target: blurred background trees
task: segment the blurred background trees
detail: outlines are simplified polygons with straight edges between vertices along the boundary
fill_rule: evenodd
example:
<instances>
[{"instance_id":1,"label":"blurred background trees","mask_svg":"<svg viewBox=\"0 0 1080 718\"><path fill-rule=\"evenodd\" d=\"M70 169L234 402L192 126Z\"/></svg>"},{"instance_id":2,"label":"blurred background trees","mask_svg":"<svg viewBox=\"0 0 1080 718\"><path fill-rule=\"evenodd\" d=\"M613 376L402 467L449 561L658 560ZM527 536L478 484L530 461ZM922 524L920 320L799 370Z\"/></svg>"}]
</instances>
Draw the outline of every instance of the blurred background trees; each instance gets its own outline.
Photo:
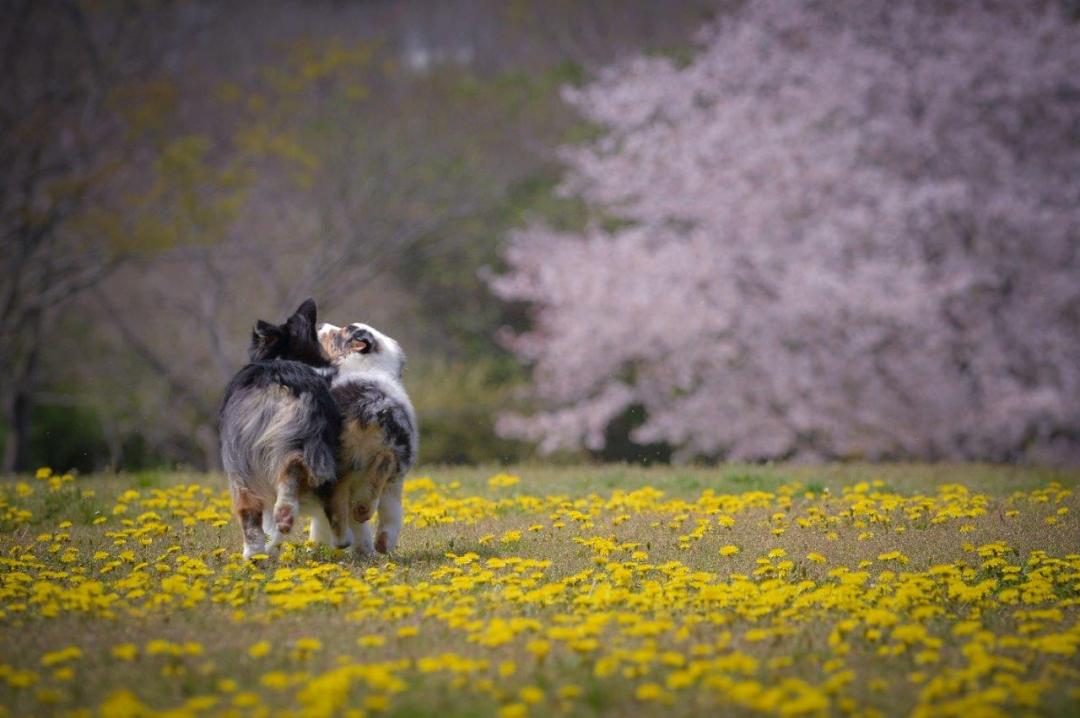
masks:
<instances>
[{"instance_id":1,"label":"blurred background trees","mask_svg":"<svg viewBox=\"0 0 1080 718\"><path fill-rule=\"evenodd\" d=\"M11 0L0 17L2 57L0 358L5 469L43 464L84 469L170 464L216 467L216 414L222 386L243 361L248 333L256 317L279 320L310 294L328 321L366 320L398 337L410 355L407 384L417 404L428 462L515 461L542 447L568 456L639 460L875 456L1038 458L1068 455L1079 442L1077 363L1077 26L1057 2L848 4L629 0L377 0L294 2Z\"/></svg>"},{"instance_id":2,"label":"blurred background trees","mask_svg":"<svg viewBox=\"0 0 1080 718\"><path fill-rule=\"evenodd\" d=\"M118 207L116 194L124 166L140 151L130 140L138 122L152 122L151 116L134 117L139 110L134 94L150 96L159 90L153 81L160 71L163 54L182 39L188 25L165 5L119 5L108 12L92 12L80 2L4 2L0 24L0 206L0 272L4 276L0 291L0 413L5 431L2 470L25 467L31 456L31 432L42 417L34 415L42 392L50 386L51 343L57 335L56 318L77 297L106 279L122 262L122 247L131 242L119 225L125 208Z\"/></svg>"},{"instance_id":3,"label":"blurred background trees","mask_svg":"<svg viewBox=\"0 0 1080 718\"><path fill-rule=\"evenodd\" d=\"M590 136L591 128L558 98L561 86L583 82L588 68L640 50L679 47L711 12L712 3L687 1L662 9L648 1L571 2L217 2L30 0L6 3L0 22L3 45L3 284L0 288L4 468L49 464L85 469L178 462L204 468L216 465L216 416L221 387L242 362L254 318L283 316L305 295L318 297L324 318L340 322L364 319L396 335L411 354L409 384L424 418L425 456L430 461L514 460L529 447L494 435L494 417L526 377L494 338L499 325L522 326L520 311L494 301L478 272L497 263L504 231L534 214L557 221L580 214L579 203L552 198L560 169L555 147Z\"/></svg>"}]
</instances>

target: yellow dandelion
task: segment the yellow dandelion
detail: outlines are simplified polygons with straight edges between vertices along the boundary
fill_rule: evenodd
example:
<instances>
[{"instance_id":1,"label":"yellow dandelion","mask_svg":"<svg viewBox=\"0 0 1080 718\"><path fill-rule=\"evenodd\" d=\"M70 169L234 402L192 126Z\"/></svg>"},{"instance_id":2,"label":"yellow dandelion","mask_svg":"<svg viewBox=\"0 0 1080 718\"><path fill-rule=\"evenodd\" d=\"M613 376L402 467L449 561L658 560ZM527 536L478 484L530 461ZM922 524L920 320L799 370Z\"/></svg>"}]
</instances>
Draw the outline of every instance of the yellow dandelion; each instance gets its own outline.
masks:
<instances>
[{"instance_id":1,"label":"yellow dandelion","mask_svg":"<svg viewBox=\"0 0 1080 718\"><path fill-rule=\"evenodd\" d=\"M138 656L138 649L136 645L129 643L124 643L122 644L117 644L111 648L111 655L118 660L127 661L132 661Z\"/></svg>"},{"instance_id":2,"label":"yellow dandelion","mask_svg":"<svg viewBox=\"0 0 1080 718\"><path fill-rule=\"evenodd\" d=\"M271 649L271 644L267 641L259 641L248 648L248 655L253 658L257 659L267 655Z\"/></svg>"}]
</instances>

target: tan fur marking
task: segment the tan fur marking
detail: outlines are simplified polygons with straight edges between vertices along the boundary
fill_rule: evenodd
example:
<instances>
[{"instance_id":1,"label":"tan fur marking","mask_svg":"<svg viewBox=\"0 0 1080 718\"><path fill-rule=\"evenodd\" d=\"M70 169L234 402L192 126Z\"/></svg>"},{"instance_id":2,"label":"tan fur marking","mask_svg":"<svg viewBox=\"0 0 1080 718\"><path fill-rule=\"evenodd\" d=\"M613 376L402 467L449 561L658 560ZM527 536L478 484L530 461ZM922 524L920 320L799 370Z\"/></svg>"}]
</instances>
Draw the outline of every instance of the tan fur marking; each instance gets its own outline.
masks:
<instances>
[{"instance_id":1,"label":"tan fur marking","mask_svg":"<svg viewBox=\"0 0 1080 718\"><path fill-rule=\"evenodd\" d=\"M385 439L382 429L376 425L366 425L354 419L350 419L346 422L342 436L342 465L353 471L362 469L369 460L385 446Z\"/></svg>"},{"instance_id":2,"label":"tan fur marking","mask_svg":"<svg viewBox=\"0 0 1080 718\"><path fill-rule=\"evenodd\" d=\"M275 479L277 498L274 514L274 518L278 531L285 534L290 532L297 517L300 493L311 489L316 479L299 453L295 453L288 456L279 474Z\"/></svg>"},{"instance_id":3,"label":"tan fur marking","mask_svg":"<svg viewBox=\"0 0 1080 718\"><path fill-rule=\"evenodd\" d=\"M338 344L337 338L340 332L329 332L319 336L319 343L330 361L337 359L342 353Z\"/></svg>"},{"instance_id":4,"label":"tan fur marking","mask_svg":"<svg viewBox=\"0 0 1080 718\"><path fill-rule=\"evenodd\" d=\"M316 478L299 453L289 455L280 473L275 482L279 485L285 482L290 482L294 484L298 490L313 489L317 483Z\"/></svg>"},{"instance_id":5,"label":"tan fur marking","mask_svg":"<svg viewBox=\"0 0 1080 718\"><path fill-rule=\"evenodd\" d=\"M341 535L349 525L350 505L350 490L348 478L343 476L336 485L327 505L327 516L331 529L335 536Z\"/></svg>"},{"instance_id":6,"label":"tan fur marking","mask_svg":"<svg viewBox=\"0 0 1080 718\"><path fill-rule=\"evenodd\" d=\"M397 464L395 455L385 449L386 443L382 429L374 425L365 425L353 418L346 422L342 436L341 457L340 466L347 472L341 482L348 485L350 494L349 502L353 520L363 522L370 519L377 506L379 498L388 479L393 476Z\"/></svg>"},{"instance_id":7,"label":"tan fur marking","mask_svg":"<svg viewBox=\"0 0 1080 718\"><path fill-rule=\"evenodd\" d=\"M264 504L262 499L245 487L240 486L231 492L234 512L239 515L242 510L262 511Z\"/></svg>"},{"instance_id":8,"label":"tan fur marking","mask_svg":"<svg viewBox=\"0 0 1080 718\"><path fill-rule=\"evenodd\" d=\"M264 502L255 494L243 487L237 487L231 492L234 512L239 524L244 538L245 546L256 545L263 540L263 533L261 525L261 520Z\"/></svg>"}]
</instances>

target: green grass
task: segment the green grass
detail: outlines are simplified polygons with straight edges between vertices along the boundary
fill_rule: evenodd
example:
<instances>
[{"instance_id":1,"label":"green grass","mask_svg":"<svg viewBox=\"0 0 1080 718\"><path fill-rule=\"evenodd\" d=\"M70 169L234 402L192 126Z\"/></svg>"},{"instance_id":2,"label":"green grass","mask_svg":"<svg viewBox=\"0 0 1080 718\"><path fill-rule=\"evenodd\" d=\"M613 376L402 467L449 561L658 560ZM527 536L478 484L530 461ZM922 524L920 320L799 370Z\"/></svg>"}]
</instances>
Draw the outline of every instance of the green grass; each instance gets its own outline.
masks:
<instances>
[{"instance_id":1,"label":"green grass","mask_svg":"<svg viewBox=\"0 0 1080 718\"><path fill-rule=\"evenodd\" d=\"M927 492L944 483L961 483L972 489L998 496L1021 490L1025 491L1055 481L1072 488L1080 484L1080 468L1062 469L984 464L849 463L822 465L757 464L730 464L713 467L685 467L612 465L558 467L540 464L511 467L424 467L413 474L435 476L441 481L460 481L466 490L479 491L486 488L485 480L493 474L503 471L521 476L522 481L515 489L525 493L559 493L574 497L620 489L631 490L647 486L655 487L674 497L693 498L707 488L719 493L739 493L752 490L773 490L785 484L799 482L816 491L827 489L834 492L858 482L880 480L892 490L903 493Z\"/></svg>"},{"instance_id":2,"label":"green grass","mask_svg":"<svg viewBox=\"0 0 1080 718\"><path fill-rule=\"evenodd\" d=\"M259 705L237 707L238 715L318 709L302 702L302 688L340 668L403 661L404 692L375 687L353 675L332 714L367 705L371 715L472 715L524 709L528 715L626 715L750 714L748 707L699 684L669 691L663 686L679 668L661 662L662 653L702 661L740 652L758 662L751 674L717 673L717 680L751 681L766 691L796 680L816 688L847 669L857 680L829 698L833 713L844 701L896 715L911 711L926 680L966 669L970 634L954 635L956 625L974 620L993 635L1023 639L1074 631L1080 617L1080 563L1058 574L1054 596L1033 608L1057 607L1059 618L1027 620L998 595L1010 585L998 568L983 568L972 548L999 541L1009 546L1004 558L1031 581L1033 551L1062 559L1080 549L1079 502L1066 491L1080 484L1080 470L954 464L728 465L715 467L553 466L538 464L513 467L424 467L413 475L432 477L434 488L406 495L406 512L428 525L408 525L393 560L357 558L322 547L298 546L287 556L248 566L238 559L240 532L228 517L222 476L176 472L81 477L50 492L46 482L25 478L33 493L18 497L13 480L0 481L0 567L4 572L0 620L7 647L0 661L0 703L13 715L48 714L100 706L122 688L154 708L175 708L204 698L215 703L196 715L220 714L247 690ZM920 619L900 613L903 622L922 623L942 643L938 664L919 665L910 653L884 659L877 654L890 635L872 638L861 623L846 641L849 653L837 655L830 635L845 618L891 605L890 572L923 572L939 566L969 566L964 585L998 580L992 596L966 601L946 598L944 578L931 594L945 613ZM995 651L1026 666L1023 680L1045 683L1037 706L1044 714L1077 710L1080 672L1075 653L1064 657L1015 646ZM793 597L773 602L765 594L806 582L824 589L837 582L828 572L842 566L875 576L849 607L785 611ZM91 579L117 598L112 618L65 605L55 616L42 615L49 595L28 596L14 571L66 592ZM704 608L698 591L727 590L734 574L753 575L770 550L783 548L792 566L752 578L762 593L746 606L765 612L750 618L736 605L717 611ZM562 625L578 626L601 613L613 616L593 647L579 649L557 637L543 662L532 657L526 645ZM181 573L181 555L204 563L203 598L186 610L162 580ZM478 640L495 620L535 620L542 627L489 647ZM447 652L486 664L471 673L420 672L421 660ZM67 678L42 665L43 656L72 644L84 652ZM156 639L200 645L198 655L150 656L146 647ZM731 528L718 525L709 494L739 496ZM340 594L340 602L275 608L272 597ZM517 602L515 592L566 584L551 603ZM949 506L986 508L976 517L932 522L933 513ZM998 673L990 673L960 691L959 699L979 701ZM623 621L640 620L670 627L637 636L622 632ZM619 566L629 567L629 592L593 606L601 591L620 591ZM796 520L819 510L836 519L828 526L799 528ZM551 563L517 573L497 562L517 558ZM116 660L110 650L128 642L140 651L136 662ZM942 484L966 485L972 494L949 500L937 495ZM905 517L889 501L913 507L924 495L933 509ZM607 555L578 541L610 538L621 546ZM316 637L323 647L309 656L296 655L297 640ZM214 487L210 495L185 500L180 487L192 484ZM492 488L488 479L501 472L521 477L517 484ZM666 692L656 701L636 695L642 685L655 683ZM269 655L255 660L247 649L263 639L274 645ZM611 497L649 487L663 496L635 495L624 505ZM544 697L538 705L522 703L521 690L536 687ZM862 498L889 521L881 523L858 512ZM278 690L262 682L279 670L292 681ZM22 688L11 683L17 671L33 672L36 683ZM145 545L123 531L156 525ZM133 552L114 572L102 571L123 550ZM879 557L895 550L911 561L903 566ZM124 513L115 512L119 496L136 490ZM132 598L133 581L143 578L146 597ZM380 636L382 646L360 646L358 637ZM479 558L458 567L453 557L472 552ZM691 582L678 577L678 566L701 575ZM439 616L449 610L462 611L462 624ZM761 642L753 636L756 628L778 632ZM31 511L30 519L12 518L12 507ZM210 511L199 521L182 522L200 508ZM631 656L644 652L654 659L639 666ZM723 557L720 547L738 545L737 555ZM869 491L854 495L845 490L866 483ZM581 692L568 699L558 695L570 686ZM418 628L418 636L399 636L400 629ZM605 672L605 659L617 660L617 670Z\"/></svg>"},{"instance_id":3,"label":"green grass","mask_svg":"<svg viewBox=\"0 0 1080 718\"><path fill-rule=\"evenodd\" d=\"M855 463L812 465L768 464L725 464L717 466L641 466L622 464L560 466L536 463L511 466L422 466L412 472L411 476L431 476L444 483L458 481L466 492L486 491L486 480L496 473L510 473L522 478L511 493L562 494L572 497L652 486L673 497L692 499L706 489L721 493L738 493L757 490L771 491L797 481L813 492L836 491L859 482L880 480L891 490L907 494L932 491L942 483L958 483L995 496L1004 496L1013 491L1026 491L1053 481L1068 487L1080 486L1080 468L1031 467L993 464L957 463L924 464L920 463ZM102 486L108 492L129 488L153 488L193 482L225 487L224 477L212 474L165 471L142 471L134 474L90 475L81 478L87 485Z\"/></svg>"}]
</instances>

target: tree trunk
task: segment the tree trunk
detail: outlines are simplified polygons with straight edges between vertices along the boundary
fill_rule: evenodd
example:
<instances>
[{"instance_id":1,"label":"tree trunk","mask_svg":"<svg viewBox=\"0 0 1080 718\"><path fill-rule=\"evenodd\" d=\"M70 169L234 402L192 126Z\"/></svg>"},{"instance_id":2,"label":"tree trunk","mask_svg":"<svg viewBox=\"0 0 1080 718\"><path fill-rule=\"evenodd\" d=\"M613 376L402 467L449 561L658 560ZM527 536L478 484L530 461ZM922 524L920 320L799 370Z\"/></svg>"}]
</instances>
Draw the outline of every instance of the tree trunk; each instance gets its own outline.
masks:
<instances>
[{"instance_id":1,"label":"tree trunk","mask_svg":"<svg viewBox=\"0 0 1080 718\"><path fill-rule=\"evenodd\" d=\"M3 424L5 432L2 461L0 461L0 474L8 475L14 472L15 449L14 414L14 394L4 399L3 414Z\"/></svg>"},{"instance_id":2,"label":"tree trunk","mask_svg":"<svg viewBox=\"0 0 1080 718\"><path fill-rule=\"evenodd\" d=\"M20 387L16 389L13 404L13 420L11 433L13 448L12 456L13 470L17 472L29 471L30 451L31 417L34 402L32 392L27 388Z\"/></svg>"},{"instance_id":3,"label":"tree trunk","mask_svg":"<svg viewBox=\"0 0 1080 718\"><path fill-rule=\"evenodd\" d=\"M28 470L31 426L31 415L33 407L33 398L31 392L17 386L5 412L7 418L8 430L5 441L2 469L0 473L9 474Z\"/></svg>"},{"instance_id":4,"label":"tree trunk","mask_svg":"<svg viewBox=\"0 0 1080 718\"><path fill-rule=\"evenodd\" d=\"M34 312L27 321L30 349L20 364L17 364L9 378L11 394L4 407L4 417L8 432L5 438L4 455L0 473L9 474L28 470L31 428L31 416L34 404L36 372L39 356L41 327L40 320L40 313Z\"/></svg>"}]
</instances>

